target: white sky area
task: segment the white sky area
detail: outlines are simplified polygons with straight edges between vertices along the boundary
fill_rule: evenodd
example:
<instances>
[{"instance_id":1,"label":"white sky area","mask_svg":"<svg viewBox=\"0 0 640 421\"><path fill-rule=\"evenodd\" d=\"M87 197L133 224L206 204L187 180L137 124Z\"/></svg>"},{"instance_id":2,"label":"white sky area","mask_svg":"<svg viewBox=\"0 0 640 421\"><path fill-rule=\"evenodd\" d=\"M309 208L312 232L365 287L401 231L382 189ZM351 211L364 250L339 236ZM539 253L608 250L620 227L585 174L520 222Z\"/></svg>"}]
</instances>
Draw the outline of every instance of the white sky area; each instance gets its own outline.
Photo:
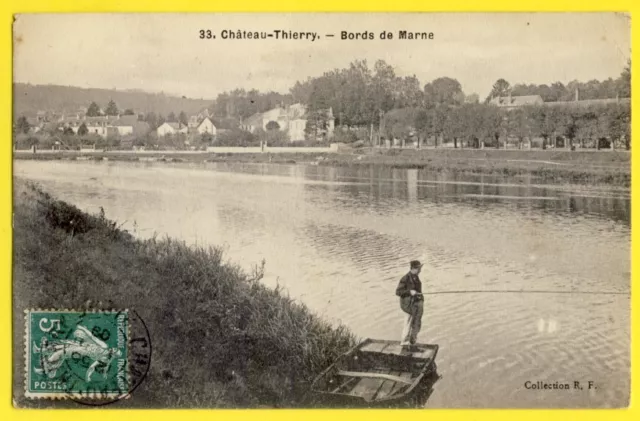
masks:
<instances>
[{"instance_id":1,"label":"white sky area","mask_svg":"<svg viewBox=\"0 0 640 421\"><path fill-rule=\"evenodd\" d=\"M314 14L46 14L17 16L14 26L14 81L35 84L50 84L97 88L136 89L212 100L221 92L239 88L287 93L296 81L320 75L329 70L346 67L355 59L366 59L372 69L376 59L382 59L393 66L399 76L417 75L422 86L436 78L444 76L457 78L466 94L477 93L484 99L497 79L504 78L511 83L543 83L597 80L618 77L630 55L630 19L627 15L611 13L539 13L523 14L501 13L492 14L476 13L380 13ZM222 40L219 33L224 29L259 31L285 30L317 32L322 37L314 42L300 40ZM382 30L392 31L396 37L399 30L434 32L435 40L378 40L378 35ZM342 30L354 32L372 31L377 39L364 41L342 41L339 34ZM200 40L199 29L211 29L218 37L214 40ZM337 34L334 38L324 37L329 33Z\"/></svg>"}]
</instances>

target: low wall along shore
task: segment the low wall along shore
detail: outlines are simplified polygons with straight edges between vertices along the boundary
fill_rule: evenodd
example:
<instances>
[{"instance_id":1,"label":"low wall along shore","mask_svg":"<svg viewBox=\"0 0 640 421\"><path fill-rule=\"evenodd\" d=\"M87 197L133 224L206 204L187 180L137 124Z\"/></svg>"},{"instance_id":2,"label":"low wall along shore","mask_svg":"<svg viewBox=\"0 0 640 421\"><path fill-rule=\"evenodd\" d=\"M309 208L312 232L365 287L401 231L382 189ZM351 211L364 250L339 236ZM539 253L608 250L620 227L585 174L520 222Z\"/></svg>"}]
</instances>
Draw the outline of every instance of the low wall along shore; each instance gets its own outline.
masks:
<instances>
[{"instance_id":1,"label":"low wall along shore","mask_svg":"<svg viewBox=\"0 0 640 421\"><path fill-rule=\"evenodd\" d=\"M116 150L106 151L98 149L64 150L38 149L34 152L32 149L24 150L15 150L14 152L22 154L29 153L45 154L58 153L64 153L68 154L79 153L106 153L129 154L133 155L140 154L156 154L160 155L171 154L202 154L211 153L230 154L271 153L337 153L340 149L337 144L333 144L329 147L267 147L263 148L259 147L209 147L205 150L198 151L180 150Z\"/></svg>"},{"instance_id":2,"label":"low wall along shore","mask_svg":"<svg viewBox=\"0 0 640 421\"><path fill-rule=\"evenodd\" d=\"M338 152L338 145L333 144L329 147L265 147L264 149L259 147L208 147L206 152L213 153L259 153L263 152L268 153L325 153Z\"/></svg>"}]
</instances>

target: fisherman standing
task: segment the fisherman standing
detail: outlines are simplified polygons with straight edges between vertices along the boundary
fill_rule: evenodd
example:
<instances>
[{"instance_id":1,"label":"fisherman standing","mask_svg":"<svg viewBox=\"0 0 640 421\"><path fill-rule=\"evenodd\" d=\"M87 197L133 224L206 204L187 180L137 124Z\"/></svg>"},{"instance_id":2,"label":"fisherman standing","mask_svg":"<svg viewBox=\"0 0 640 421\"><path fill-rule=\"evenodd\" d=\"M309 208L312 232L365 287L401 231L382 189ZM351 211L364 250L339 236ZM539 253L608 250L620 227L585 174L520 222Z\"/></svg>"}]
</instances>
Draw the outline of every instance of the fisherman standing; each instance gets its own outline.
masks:
<instances>
[{"instance_id":1,"label":"fisherman standing","mask_svg":"<svg viewBox=\"0 0 640 421\"><path fill-rule=\"evenodd\" d=\"M419 261L415 260L410 262L410 271L405 275L401 279L396 290L396 295L400 297L400 306L403 312L406 313L402 335L401 344L406 350L410 351L414 350L418 334L421 328L421 321L423 313L423 306L422 285L418 276L423 265Z\"/></svg>"}]
</instances>

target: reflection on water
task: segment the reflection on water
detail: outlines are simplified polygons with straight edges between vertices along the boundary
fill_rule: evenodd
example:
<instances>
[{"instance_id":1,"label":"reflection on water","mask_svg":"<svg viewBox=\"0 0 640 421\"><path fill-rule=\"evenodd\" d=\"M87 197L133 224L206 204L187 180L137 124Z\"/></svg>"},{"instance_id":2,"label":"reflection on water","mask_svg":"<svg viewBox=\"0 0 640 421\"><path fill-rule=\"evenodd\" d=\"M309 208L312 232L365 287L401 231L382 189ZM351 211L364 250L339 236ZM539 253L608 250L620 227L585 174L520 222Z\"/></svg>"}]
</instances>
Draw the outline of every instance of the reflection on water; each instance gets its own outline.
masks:
<instances>
[{"instance_id":1,"label":"reflection on water","mask_svg":"<svg viewBox=\"0 0 640 421\"><path fill-rule=\"evenodd\" d=\"M108 216L143 237L168 234L193 243L224 245L229 259L248 268L264 258L267 262L266 284L280 285L329 320L346 323L359 336L399 340L402 318L394 292L398 280L407 270L408 261L417 257L427 263L421 276L427 291L466 290L629 291L630 199L629 189L542 184L533 177L470 176L376 167L332 168L311 165L86 163L15 161L15 175L38 180L50 192L93 213L104 207ZM629 298L625 295L520 294L467 294L427 295L421 341L439 344L438 368L443 375L427 405L431 407L604 407L626 406L629 393ZM598 385L597 390L535 391L524 388L526 381L568 382L592 380Z\"/></svg>"}]
</instances>

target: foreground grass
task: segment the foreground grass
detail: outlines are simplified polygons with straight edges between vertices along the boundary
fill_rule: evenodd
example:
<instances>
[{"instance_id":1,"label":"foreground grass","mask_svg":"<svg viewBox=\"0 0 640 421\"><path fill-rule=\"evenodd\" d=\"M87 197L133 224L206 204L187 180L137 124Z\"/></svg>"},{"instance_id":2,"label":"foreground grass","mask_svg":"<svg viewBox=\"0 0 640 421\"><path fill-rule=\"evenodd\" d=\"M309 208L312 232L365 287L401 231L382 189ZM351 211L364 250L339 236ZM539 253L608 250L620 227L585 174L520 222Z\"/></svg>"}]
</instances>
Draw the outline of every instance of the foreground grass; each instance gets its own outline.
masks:
<instances>
[{"instance_id":1,"label":"foreground grass","mask_svg":"<svg viewBox=\"0 0 640 421\"><path fill-rule=\"evenodd\" d=\"M293 301L280 291L265 287L259 282L260 270L251 277L235 266L224 263L221 251L216 248L190 247L173 239L139 241L103 217L87 215L71 205L56 200L27 182L18 180L14 187L14 356L14 399L19 405L46 406L50 403L28 401L23 398L23 327L22 312L27 308L134 308L148 325L154 349L149 375L132 399L118 405L131 406L194 407L303 407L305 394L313 378L339 355L355 344L356 338L343 326L333 327L312 314L306 307Z\"/></svg>"}]
</instances>

